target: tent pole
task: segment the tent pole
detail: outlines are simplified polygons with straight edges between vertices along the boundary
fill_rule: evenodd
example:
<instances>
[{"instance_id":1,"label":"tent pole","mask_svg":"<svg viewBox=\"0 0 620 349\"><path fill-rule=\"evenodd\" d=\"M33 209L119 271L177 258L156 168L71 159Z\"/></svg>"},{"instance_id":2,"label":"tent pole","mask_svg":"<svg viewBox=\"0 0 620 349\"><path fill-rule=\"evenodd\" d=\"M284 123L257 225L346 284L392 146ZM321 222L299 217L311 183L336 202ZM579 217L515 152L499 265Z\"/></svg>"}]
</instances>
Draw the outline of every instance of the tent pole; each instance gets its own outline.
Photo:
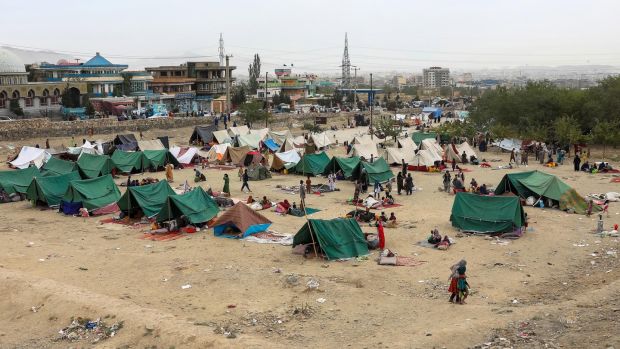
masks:
<instances>
[{"instance_id":1,"label":"tent pole","mask_svg":"<svg viewBox=\"0 0 620 349\"><path fill-rule=\"evenodd\" d=\"M312 228L307 215L306 207L305 203L305 199L303 199L301 200L304 210L304 215L310 231L311 240L312 240L313 247L315 258L318 258L318 253L316 248L316 244L314 238Z\"/></svg>"}]
</instances>

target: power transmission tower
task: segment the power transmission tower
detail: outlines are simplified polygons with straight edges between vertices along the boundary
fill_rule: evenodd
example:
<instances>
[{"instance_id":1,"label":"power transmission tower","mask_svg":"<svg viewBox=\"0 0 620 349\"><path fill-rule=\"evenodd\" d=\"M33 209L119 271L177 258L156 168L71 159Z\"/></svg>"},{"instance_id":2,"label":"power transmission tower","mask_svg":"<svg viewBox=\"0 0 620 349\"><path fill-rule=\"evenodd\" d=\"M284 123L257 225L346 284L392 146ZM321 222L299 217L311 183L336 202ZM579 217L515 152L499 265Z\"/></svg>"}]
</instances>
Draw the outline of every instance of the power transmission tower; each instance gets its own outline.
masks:
<instances>
[{"instance_id":1,"label":"power transmission tower","mask_svg":"<svg viewBox=\"0 0 620 349\"><path fill-rule=\"evenodd\" d=\"M224 46L224 42L223 38L222 33L220 33L219 44L219 52L220 66L224 64L225 53Z\"/></svg>"},{"instance_id":2,"label":"power transmission tower","mask_svg":"<svg viewBox=\"0 0 620 349\"><path fill-rule=\"evenodd\" d=\"M351 64L348 51L348 37L346 32L345 34L345 43L343 56L342 61L342 88L346 89L350 89L351 83Z\"/></svg>"}]
</instances>

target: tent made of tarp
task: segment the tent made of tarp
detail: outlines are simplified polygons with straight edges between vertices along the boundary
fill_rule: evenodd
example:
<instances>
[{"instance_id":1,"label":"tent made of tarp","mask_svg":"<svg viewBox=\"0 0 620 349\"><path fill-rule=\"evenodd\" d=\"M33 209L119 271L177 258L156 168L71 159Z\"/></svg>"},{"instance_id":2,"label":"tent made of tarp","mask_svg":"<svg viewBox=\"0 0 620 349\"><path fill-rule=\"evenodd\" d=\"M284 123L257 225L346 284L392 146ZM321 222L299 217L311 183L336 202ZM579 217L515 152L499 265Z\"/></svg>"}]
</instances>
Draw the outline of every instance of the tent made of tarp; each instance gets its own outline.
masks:
<instances>
[{"instance_id":1,"label":"tent made of tarp","mask_svg":"<svg viewBox=\"0 0 620 349\"><path fill-rule=\"evenodd\" d=\"M43 166L41 169L41 173L46 176L55 176L69 173L77 171L77 166L76 162L64 160L53 157L51 157Z\"/></svg>"},{"instance_id":2,"label":"tent made of tarp","mask_svg":"<svg viewBox=\"0 0 620 349\"><path fill-rule=\"evenodd\" d=\"M4 190L8 194L12 194L17 193L24 194L32 181L34 177L40 176L40 172L36 167L32 166L24 169L14 170L0 171L0 189Z\"/></svg>"},{"instance_id":3,"label":"tent made of tarp","mask_svg":"<svg viewBox=\"0 0 620 349\"><path fill-rule=\"evenodd\" d=\"M280 144L276 143L277 142L273 139L270 138L263 141L264 144L270 151L275 152L279 151L280 147L281 147Z\"/></svg>"},{"instance_id":4,"label":"tent made of tarp","mask_svg":"<svg viewBox=\"0 0 620 349\"><path fill-rule=\"evenodd\" d=\"M71 181L82 180L78 172L72 172L58 175L48 176L34 177L27 189L26 194L27 199L36 202L41 202L45 203L49 206L55 206L59 205L67 190Z\"/></svg>"},{"instance_id":5,"label":"tent made of tarp","mask_svg":"<svg viewBox=\"0 0 620 349\"><path fill-rule=\"evenodd\" d=\"M269 131L268 138L270 138L276 141L276 143L281 144L288 138L293 138L293 136L290 130L284 130L282 131Z\"/></svg>"},{"instance_id":6,"label":"tent made of tarp","mask_svg":"<svg viewBox=\"0 0 620 349\"><path fill-rule=\"evenodd\" d=\"M353 219L345 219L337 218L332 220L309 219L301 228L294 237L293 242L293 246L304 244L318 243L320 248L329 260L352 258L368 255L369 253L365 237L358 223Z\"/></svg>"},{"instance_id":7,"label":"tent made of tarp","mask_svg":"<svg viewBox=\"0 0 620 349\"><path fill-rule=\"evenodd\" d=\"M217 204L201 187L197 187L186 193L179 195L170 195L167 199L157 215L157 221L162 222L175 219L185 215L191 224L196 224L208 222L218 215L219 209Z\"/></svg>"},{"instance_id":8,"label":"tent made of tarp","mask_svg":"<svg viewBox=\"0 0 620 349\"><path fill-rule=\"evenodd\" d=\"M186 165L191 163L194 157L197 153L198 149L194 147L175 147L177 146L170 148L170 152L177 160L180 164L182 164Z\"/></svg>"},{"instance_id":9,"label":"tent made of tarp","mask_svg":"<svg viewBox=\"0 0 620 349\"><path fill-rule=\"evenodd\" d=\"M372 144L374 145L384 143L385 139L377 137L377 136L372 137L368 134L363 134L365 135L359 135L354 137L352 143L353 144Z\"/></svg>"},{"instance_id":10,"label":"tent made of tarp","mask_svg":"<svg viewBox=\"0 0 620 349\"><path fill-rule=\"evenodd\" d=\"M326 147L334 143L330 138L325 132L320 132L322 133L316 133L311 135L311 138L314 144L317 148L318 149Z\"/></svg>"},{"instance_id":11,"label":"tent made of tarp","mask_svg":"<svg viewBox=\"0 0 620 349\"><path fill-rule=\"evenodd\" d=\"M247 169L248 176L250 181L255 181L267 179L272 177L270 172L269 171L265 166L258 164L253 166L249 166Z\"/></svg>"},{"instance_id":12,"label":"tent made of tarp","mask_svg":"<svg viewBox=\"0 0 620 349\"><path fill-rule=\"evenodd\" d=\"M86 153L94 155L100 155L104 154L104 146L102 142L92 143L90 141L86 141L79 147L67 147L67 153L74 155L79 155L82 153ZM127 148L130 150L134 150L138 143L130 143ZM115 147L120 148L121 145L118 145Z\"/></svg>"},{"instance_id":13,"label":"tent made of tarp","mask_svg":"<svg viewBox=\"0 0 620 349\"><path fill-rule=\"evenodd\" d=\"M495 189L495 194L500 195L507 192L511 192L525 199L531 196L537 199L549 199L557 203L561 210L571 210L579 214L584 214L587 210L587 201L581 196L571 187L562 181L556 176L539 171L529 171L525 172L506 174Z\"/></svg>"},{"instance_id":14,"label":"tent made of tarp","mask_svg":"<svg viewBox=\"0 0 620 349\"><path fill-rule=\"evenodd\" d=\"M385 158L388 164L401 164L403 159L408 164L413 162L415 157L415 151L413 150L402 148L398 148L388 147L385 152L386 154Z\"/></svg>"},{"instance_id":15,"label":"tent made of tarp","mask_svg":"<svg viewBox=\"0 0 620 349\"><path fill-rule=\"evenodd\" d=\"M468 163L473 155L477 159L477 155L475 152L467 142L458 145L452 144L448 144L446 147L446 158L451 162L454 158L458 162L462 162L462 155L464 151L466 155L467 161Z\"/></svg>"},{"instance_id":16,"label":"tent made of tarp","mask_svg":"<svg viewBox=\"0 0 620 349\"><path fill-rule=\"evenodd\" d=\"M290 150L285 152L275 153L273 161L271 165L271 168L278 171L284 169L284 168L289 169L297 165L301 159L299 153L295 150Z\"/></svg>"},{"instance_id":17,"label":"tent made of tarp","mask_svg":"<svg viewBox=\"0 0 620 349\"><path fill-rule=\"evenodd\" d=\"M190 138L189 143L192 144L200 143L205 144L212 142L214 137L214 132L217 131L217 126L213 125L209 125L207 126L196 126Z\"/></svg>"},{"instance_id":18,"label":"tent made of tarp","mask_svg":"<svg viewBox=\"0 0 620 349\"><path fill-rule=\"evenodd\" d=\"M162 145L167 149L171 148L170 147L169 137L167 136L160 136L156 138L162 143Z\"/></svg>"},{"instance_id":19,"label":"tent made of tarp","mask_svg":"<svg viewBox=\"0 0 620 349\"><path fill-rule=\"evenodd\" d=\"M351 152L353 156L357 156L366 160L376 159L380 156L378 152L377 147L374 143L359 143L357 144L353 144Z\"/></svg>"},{"instance_id":20,"label":"tent made of tarp","mask_svg":"<svg viewBox=\"0 0 620 349\"><path fill-rule=\"evenodd\" d=\"M119 134L114 138L113 143L114 145L129 144L137 144L137 140L134 134Z\"/></svg>"},{"instance_id":21,"label":"tent made of tarp","mask_svg":"<svg viewBox=\"0 0 620 349\"><path fill-rule=\"evenodd\" d=\"M233 137L241 135L246 135L250 133L249 127L245 125L241 125L243 126L231 127L228 130L230 136Z\"/></svg>"},{"instance_id":22,"label":"tent made of tarp","mask_svg":"<svg viewBox=\"0 0 620 349\"><path fill-rule=\"evenodd\" d=\"M420 149L428 149L433 151L438 154L438 155L443 156L444 151L440 144L434 139L423 139L421 143Z\"/></svg>"},{"instance_id":23,"label":"tent made of tarp","mask_svg":"<svg viewBox=\"0 0 620 349\"><path fill-rule=\"evenodd\" d=\"M247 134L245 135L241 135L237 136L237 141L239 146L247 146L253 149L259 149L261 140L260 135L256 134Z\"/></svg>"},{"instance_id":24,"label":"tent made of tarp","mask_svg":"<svg viewBox=\"0 0 620 349\"><path fill-rule=\"evenodd\" d=\"M228 143L232 143L232 139L227 130L218 130L213 132L213 136L215 140L218 144Z\"/></svg>"},{"instance_id":25,"label":"tent made of tarp","mask_svg":"<svg viewBox=\"0 0 620 349\"><path fill-rule=\"evenodd\" d=\"M121 196L120 192L113 180L112 176L109 174L107 175L91 179L71 181L67 190L64 195L62 200L68 202L80 202L84 208L90 211L109 205L118 201Z\"/></svg>"},{"instance_id":26,"label":"tent made of tarp","mask_svg":"<svg viewBox=\"0 0 620 349\"><path fill-rule=\"evenodd\" d=\"M371 185L376 181L378 181L381 183L389 181L394 175L391 170L384 158L380 157L375 159L373 163L362 161L361 160L352 173L352 179L358 179L361 175L362 169L365 169L368 176L368 180Z\"/></svg>"},{"instance_id":27,"label":"tent made of tarp","mask_svg":"<svg viewBox=\"0 0 620 349\"><path fill-rule=\"evenodd\" d=\"M111 157L115 167L122 173L143 172L147 162L143 153L139 151L133 152L127 152L119 150L116 150Z\"/></svg>"},{"instance_id":28,"label":"tent made of tarp","mask_svg":"<svg viewBox=\"0 0 620 349\"><path fill-rule=\"evenodd\" d=\"M243 202L239 202L221 215L213 224L215 236L234 237L243 238L253 234L266 231L272 223L270 220L253 210L244 203ZM233 234L228 232L232 230Z\"/></svg>"},{"instance_id":29,"label":"tent made of tarp","mask_svg":"<svg viewBox=\"0 0 620 349\"><path fill-rule=\"evenodd\" d=\"M79 158L77 162L78 168L83 178L94 178L110 174L114 166L114 165L110 157L106 155L93 155L86 153L82 153Z\"/></svg>"},{"instance_id":30,"label":"tent made of tarp","mask_svg":"<svg viewBox=\"0 0 620 349\"><path fill-rule=\"evenodd\" d=\"M269 128L262 128L264 129L259 129L253 130L255 129L250 129L249 132L252 135L257 135L259 136L261 141L266 139L268 136L269 132Z\"/></svg>"},{"instance_id":31,"label":"tent made of tarp","mask_svg":"<svg viewBox=\"0 0 620 349\"><path fill-rule=\"evenodd\" d=\"M412 139L416 145L420 146L422 140L427 139L436 139L437 135L436 133L432 132L415 132L413 133L412 134Z\"/></svg>"},{"instance_id":32,"label":"tent made of tarp","mask_svg":"<svg viewBox=\"0 0 620 349\"><path fill-rule=\"evenodd\" d=\"M358 166L360 162L360 158L356 156L350 157L339 157L333 156L330 161L326 167L323 173L324 175L328 175L330 173L336 173L341 170L345 178L350 178L352 175L354 169Z\"/></svg>"},{"instance_id":33,"label":"tent made of tarp","mask_svg":"<svg viewBox=\"0 0 620 349\"><path fill-rule=\"evenodd\" d=\"M329 164L330 159L325 152L321 152L317 154L304 154L300 161L297 164L295 168L295 172L299 174L306 175L318 175L324 172L325 168Z\"/></svg>"},{"instance_id":34,"label":"tent made of tarp","mask_svg":"<svg viewBox=\"0 0 620 349\"><path fill-rule=\"evenodd\" d=\"M214 144L208 151L198 150L197 154L202 157L207 159L208 161L213 162L211 161L225 162L224 158L226 151L231 145L228 143L224 143L222 144Z\"/></svg>"},{"instance_id":35,"label":"tent made of tarp","mask_svg":"<svg viewBox=\"0 0 620 349\"><path fill-rule=\"evenodd\" d=\"M246 157L247 153L251 151L251 148L247 146L240 147L236 147L228 146L222 158L222 162L229 162L235 165L243 165Z\"/></svg>"},{"instance_id":36,"label":"tent made of tarp","mask_svg":"<svg viewBox=\"0 0 620 349\"><path fill-rule=\"evenodd\" d=\"M495 142L491 144L495 146L496 146L506 151L512 151L514 148L516 152L521 150L523 141L518 139L513 139L505 138L498 142Z\"/></svg>"},{"instance_id":37,"label":"tent made of tarp","mask_svg":"<svg viewBox=\"0 0 620 349\"><path fill-rule=\"evenodd\" d=\"M404 149L404 150L412 152L418 149L418 147L415 143L411 138L405 137L407 138L403 138L397 139L397 144L398 148Z\"/></svg>"},{"instance_id":38,"label":"tent made of tarp","mask_svg":"<svg viewBox=\"0 0 620 349\"><path fill-rule=\"evenodd\" d=\"M24 169L30 167L32 164L38 168L42 168L43 164L52 156L44 149L33 147L25 146L21 148L20 152L17 157L9 163L14 167L20 169Z\"/></svg>"},{"instance_id":39,"label":"tent made of tarp","mask_svg":"<svg viewBox=\"0 0 620 349\"><path fill-rule=\"evenodd\" d=\"M176 195L175 191L170 186L167 181L158 181L160 182L139 186L130 186L117 202L119 208L126 213L128 212L133 215L137 209L141 209L145 216L152 217L160 212L161 209L170 195Z\"/></svg>"},{"instance_id":40,"label":"tent made of tarp","mask_svg":"<svg viewBox=\"0 0 620 349\"><path fill-rule=\"evenodd\" d=\"M299 148L294 141L294 138L286 138L280 147L279 151L282 152L284 152L292 150L298 150L303 148ZM300 145L303 146L303 145L304 144Z\"/></svg>"},{"instance_id":41,"label":"tent made of tarp","mask_svg":"<svg viewBox=\"0 0 620 349\"><path fill-rule=\"evenodd\" d=\"M430 118L439 118L441 117L443 112L441 108L435 107L425 107L424 109L423 107L422 113L428 114Z\"/></svg>"},{"instance_id":42,"label":"tent made of tarp","mask_svg":"<svg viewBox=\"0 0 620 349\"><path fill-rule=\"evenodd\" d=\"M154 169L165 166L170 163L177 167L180 165L178 160L166 149L160 150L146 150L142 152L145 158L145 167L150 167Z\"/></svg>"},{"instance_id":43,"label":"tent made of tarp","mask_svg":"<svg viewBox=\"0 0 620 349\"><path fill-rule=\"evenodd\" d=\"M491 233L511 232L523 226L525 222L524 210L520 203L519 197L513 196L486 196L469 193L459 192L456 196L453 205L450 220L453 226L467 232L486 233Z\"/></svg>"},{"instance_id":44,"label":"tent made of tarp","mask_svg":"<svg viewBox=\"0 0 620 349\"><path fill-rule=\"evenodd\" d=\"M161 150L166 149L161 140L157 139L153 140L148 140L138 141L138 147L141 151L150 150Z\"/></svg>"},{"instance_id":45,"label":"tent made of tarp","mask_svg":"<svg viewBox=\"0 0 620 349\"><path fill-rule=\"evenodd\" d=\"M430 167L435 165L435 162L441 162L442 158L436 153L432 150L421 149L414 155L413 160L409 163L410 165L422 168L423 167Z\"/></svg>"}]
</instances>

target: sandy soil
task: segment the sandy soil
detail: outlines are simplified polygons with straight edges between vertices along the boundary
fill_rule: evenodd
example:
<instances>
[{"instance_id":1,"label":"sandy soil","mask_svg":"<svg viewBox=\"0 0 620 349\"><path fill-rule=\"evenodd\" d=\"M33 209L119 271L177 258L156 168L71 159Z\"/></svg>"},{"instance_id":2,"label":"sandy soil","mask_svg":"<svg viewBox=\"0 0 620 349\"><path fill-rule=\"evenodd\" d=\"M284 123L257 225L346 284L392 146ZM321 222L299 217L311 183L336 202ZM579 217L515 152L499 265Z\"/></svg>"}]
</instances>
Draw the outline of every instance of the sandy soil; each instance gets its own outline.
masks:
<instances>
[{"instance_id":1,"label":"sandy soil","mask_svg":"<svg viewBox=\"0 0 620 349\"><path fill-rule=\"evenodd\" d=\"M548 209L526 208L533 229L522 238L504 245L476 236L457 238L457 243L445 252L417 246L434 226L453 237L458 233L448 222L453 196L437 191L442 182L439 174L413 173L418 192L396 198L404 206L393 209L402 227L386 231L387 247L403 256L413 257L426 263L416 267L389 267L376 265L377 251L364 261L326 262L293 255L290 247L256 244L214 237L210 229L165 243L140 239L142 230L114 224L99 224L100 218L69 218L52 211L33 208L26 202L3 204L0 211L0 348L293 348L310 346L320 348L464 348L468 347L565 348L620 348L618 334L620 278L617 256L619 238L599 238L590 232L596 227L595 219ZM77 342L55 341L59 329L68 325L73 317L106 317L108 322L124 321L124 327L115 336L95 345L86 339ZM611 175L574 173L570 164L545 171L558 175L581 193L620 191L618 183L610 183ZM331 218L345 215L352 207L343 204L353 193L353 184L339 181L340 192L309 196L307 206L323 209L312 218ZM462 258L468 259L468 274L473 293L466 306L448 304L447 281L450 265ZM276 185L294 185L301 177L293 175L276 175L270 180L250 183L254 196L268 196L272 201L297 198L276 189ZM295 234L305 219L262 211L278 232ZM507 171L467 166L466 183L472 178L494 186ZM170 133L179 145L189 138L191 129L145 132L146 138ZM224 170L207 170L205 187L222 188ZM246 198L234 170L229 172L233 197ZM606 227L620 222L620 203L612 203ZM174 171L176 185L192 175L192 169ZM307 290L306 283L312 277L320 282L318 290ZM507 161L507 155L491 152L482 157ZM69 143L69 139L51 139L52 146ZM44 144L44 140L27 140L21 144ZM6 157L6 143L1 143L0 156ZM234 333L236 338L227 338L221 331ZM536 163L527 169L544 169ZM326 179L316 178L313 183L324 183ZM329 152L342 154L341 148ZM191 289L180 288L190 283Z\"/></svg>"}]
</instances>

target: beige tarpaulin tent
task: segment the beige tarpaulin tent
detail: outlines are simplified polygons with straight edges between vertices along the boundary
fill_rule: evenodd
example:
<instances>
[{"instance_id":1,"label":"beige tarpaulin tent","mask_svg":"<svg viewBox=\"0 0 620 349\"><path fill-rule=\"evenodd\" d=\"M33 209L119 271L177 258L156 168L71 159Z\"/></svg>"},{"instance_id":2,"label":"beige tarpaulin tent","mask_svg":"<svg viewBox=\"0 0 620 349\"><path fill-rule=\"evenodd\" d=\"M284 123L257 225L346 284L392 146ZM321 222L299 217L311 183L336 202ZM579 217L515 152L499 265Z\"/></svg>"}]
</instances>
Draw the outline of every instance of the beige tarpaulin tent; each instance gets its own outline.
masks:
<instances>
[{"instance_id":1,"label":"beige tarpaulin tent","mask_svg":"<svg viewBox=\"0 0 620 349\"><path fill-rule=\"evenodd\" d=\"M421 144L420 149L432 150L435 153L442 157L444 152L441 146L442 145L439 145L435 139L431 139L430 138L422 140Z\"/></svg>"},{"instance_id":2,"label":"beige tarpaulin tent","mask_svg":"<svg viewBox=\"0 0 620 349\"><path fill-rule=\"evenodd\" d=\"M293 136L290 130L284 130L282 131L269 131L268 136L270 138L274 140L278 144L282 144L289 138L293 138Z\"/></svg>"},{"instance_id":3,"label":"beige tarpaulin tent","mask_svg":"<svg viewBox=\"0 0 620 349\"><path fill-rule=\"evenodd\" d=\"M395 148L391 147L386 149L386 154L385 158L388 164L401 164L404 158L405 163L411 163L414 161L415 151L403 148Z\"/></svg>"},{"instance_id":4,"label":"beige tarpaulin tent","mask_svg":"<svg viewBox=\"0 0 620 349\"><path fill-rule=\"evenodd\" d=\"M449 144L446 149L446 158L451 162L454 158L458 162L462 162L462 153L465 152L468 162L472 156L477 157L477 155L473 149L469 145L466 141L458 146L454 144Z\"/></svg>"},{"instance_id":5,"label":"beige tarpaulin tent","mask_svg":"<svg viewBox=\"0 0 620 349\"><path fill-rule=\"evenodd\" d=\"M321 132L323 133L313 134L312 133L311 138L314 144L317 148L321 148L326 147L334 143L325 132Z\"/></svg>"},{"instance_id":6,"label":"beige tarpaulin tent","mask_svg":"<svg viewBox=\"0 0 620 349\"><path fill-rule=\"evenodd\" d=\"M249 134L249 128L245 125L241 125L243 126L234 127L230 127L228 130L229 134L231 137L239 135L245 135Z\"/></svg>"},{"instance_id":7,"label":"beige tarpaulin tent","mask_svg":"<svg viewBox=\"0 0 620 349\"><path fill-rule=\"evenodd\" d=\"M364 144L354 144L352 148L352 154L353 156L357 156L364 159L370 161L371 157L375 159L379 158L379 156L376 145L374 144L370 144L366 143Z\"/></svg>"},{"instance_id":8,"label":"beige tarpaulin tent","mask_svg":"<svg viewBox=\"0 0 620 349\"><path fill-rule=\"evenodd\" d=\"M161 150L166 149L162 143L161 140L157 139L155 140L138 141L138 148L143 151L146 150Z\"/></svg>"},{"instance_id":9,"label":"beige tarpaulin tent","mask_svg":"<svg viewBox=\"0 0 620 349\"><path fill-rule=\"evenodd\" d=\"M367 134L363 135L355 136L352 142L354 144L378 144L382 143L386 140L381 138L374 136L376 137L371 137L370 135Z\"/></svg>"},{"instance_id":10,"label":"beige tarpaulin tent","mask_svg":"<svg viewBox=\"0 0 620 349\"><path fill-rule=\"evenodd\" d=\"M213 132L213 136L217 142L217 143L221 144L226 143L231 143L232 141L231 137L228 132L227 130L219 130Z\"/></svg>"},{"instance_id":11,"label":"beige tarpaulin tent","mask_svg":"<svg viewBox=\"0 0 620 349\"><path fill-rule=\"evenodd\" d=\"M257 134L249 134L245 135L241 135L237 136L237 141L238 139L239 146L248 146L253 149L259 149L261 140L259 135Z\"/></svg>"},{"instance_id":12,"label":"beige tarpaulin tent","mask_svg":"<svg viewBox=\"0 0 620 349\"><path fill-rule=\"evenodd\" d=\"M264 129L260 129L254 130L252 129L248 132L250 132L250 135L258 135L261 141L265 140L267 137L269 133L269 128L262 128Z\"/></svg>"},{"instance_id":13,"label":"beige tarpaulin tent","mask_svg":"<svg viewBox=\"0 0 620 349\"><path fill-rule=\"evenodd\" d=\"M211 147L208 151L198 150L198 155L205 158L209 161L215 161L224 162L224 156L227 150L231 145L228 143L221 144L216 144Z\"/></svg>"},{"instance_id":14,"label":"beige tarpaulin tent","mask_svg":"<svg viewBox=\"0 0 620 349\"><path fill-rule=\"evenodd\" d=\"M247 153L251 151L250 147L246 146L238 147L232 147L232 146L227 148L222 160L222 161L227 162L234 163L232 164L238 165L242 164L246 157Z\"/></svg>"}]
</instances>

